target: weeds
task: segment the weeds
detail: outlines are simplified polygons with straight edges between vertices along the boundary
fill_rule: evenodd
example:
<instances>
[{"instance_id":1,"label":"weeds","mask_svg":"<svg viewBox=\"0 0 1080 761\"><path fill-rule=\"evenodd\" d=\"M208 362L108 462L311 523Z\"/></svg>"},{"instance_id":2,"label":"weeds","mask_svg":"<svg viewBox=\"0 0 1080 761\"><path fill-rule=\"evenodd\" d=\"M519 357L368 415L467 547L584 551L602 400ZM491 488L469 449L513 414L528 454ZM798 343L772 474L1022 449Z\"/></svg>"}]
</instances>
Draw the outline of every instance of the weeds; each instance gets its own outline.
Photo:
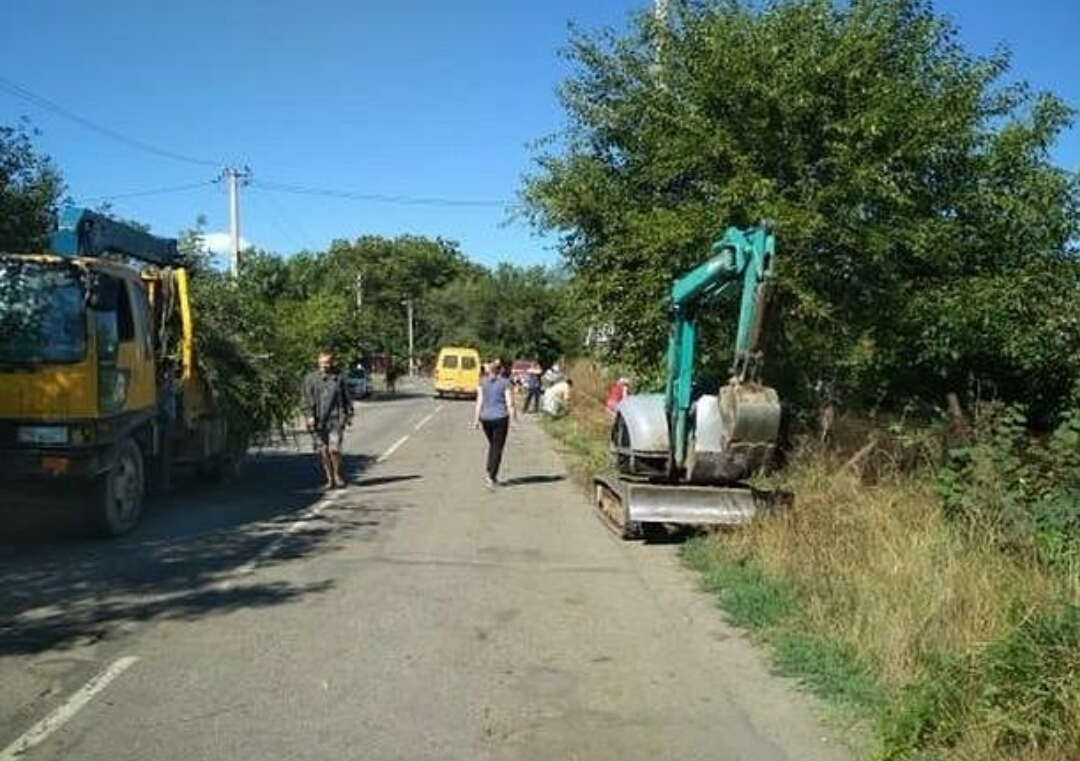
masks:
<instances>
[{"instance_id":1,"label":"weeds","mask_svg":"<svg viewBox=\"0 0 1080 761\"><path fill-rule=\"evenodd\" d=\"M1025 416L1018 407L991 408L977 419L972 441L950 450L945 466L937 476L945 515L969 534L990 535L1002 550L1013 553L1033 553L1041 562L1064 568L1075 568L1080 557L1080 411L1073 412L1044 440L1031 440L1028 435Z\"/></svg>"},{"instance_id":2,"label":"weeds","mask_svg":"<svg viewBox=\"0 0 1080 761\"><path fill-rule=\"evenodd\" d=\"M777 671L798 677L808 688L842 706L844 714L875 733L874 757L891 761L937 759L972 761L1076 761L1080 756L1080 567L1077 557L1080 480L1080 412L1066 418L1057 430L1034 443L1024 434L1025 420L1013 410L978 420L971 438L950 452L944 467L937 469L928 436L920 432L908 446L889 448L882 459L872 453L857 468L810 448L793 453L786 470L774 477L775 485L797 495L794 510L735 532L696 538L684 546L684 560L698 571L731 620L770 646ZM607 424L592 405L580 404L550 428L581 461L580 470L607 469Z\"/></svg>"}]
</instances>

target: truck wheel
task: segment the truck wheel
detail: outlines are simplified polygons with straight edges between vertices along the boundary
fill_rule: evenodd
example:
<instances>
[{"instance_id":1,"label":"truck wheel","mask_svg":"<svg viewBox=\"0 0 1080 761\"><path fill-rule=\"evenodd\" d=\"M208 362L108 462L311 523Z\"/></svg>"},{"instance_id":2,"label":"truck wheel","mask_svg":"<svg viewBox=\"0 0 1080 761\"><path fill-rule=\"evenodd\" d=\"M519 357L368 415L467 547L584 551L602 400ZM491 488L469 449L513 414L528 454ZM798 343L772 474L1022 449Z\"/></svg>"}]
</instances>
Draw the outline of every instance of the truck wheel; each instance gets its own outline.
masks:
<instances>
[{"instance_id":1,"label":"truck wheel","mask_svg":"<svg viewBox=\"0 0 1080 761\"><path fill-rule=\"evenodd\" d=\"M102 478L98 486L98 501L96 514L98 534L110 537L124 534L136 526L141 516L145 488L143 459L140 449L132 439L125 439L119 444L113 466Z\"/></svg>"}]
</instances>

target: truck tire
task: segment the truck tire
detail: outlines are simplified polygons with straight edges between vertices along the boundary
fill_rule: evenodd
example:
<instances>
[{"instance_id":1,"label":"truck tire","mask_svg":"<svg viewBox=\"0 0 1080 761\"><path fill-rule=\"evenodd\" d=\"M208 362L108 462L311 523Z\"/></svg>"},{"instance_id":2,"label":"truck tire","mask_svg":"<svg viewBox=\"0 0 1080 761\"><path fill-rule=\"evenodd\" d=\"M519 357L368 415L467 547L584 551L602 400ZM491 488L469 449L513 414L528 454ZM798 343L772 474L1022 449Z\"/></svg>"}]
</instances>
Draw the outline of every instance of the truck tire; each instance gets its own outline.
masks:
<instances>
[{"instance_id":1,"label":"truck tire","mask_svg":"<svg viewBox=\"0 0 1080 761\"><path fill-rule=\"evenodd\" d=\"M118 446L113 466L100 480L97 486L97 501L95 512L96 533L105 537L119 536L133 529L141 518L145 488L144 465L141 450L131 438L122 440Z\"/></svg>"}]
</instances>

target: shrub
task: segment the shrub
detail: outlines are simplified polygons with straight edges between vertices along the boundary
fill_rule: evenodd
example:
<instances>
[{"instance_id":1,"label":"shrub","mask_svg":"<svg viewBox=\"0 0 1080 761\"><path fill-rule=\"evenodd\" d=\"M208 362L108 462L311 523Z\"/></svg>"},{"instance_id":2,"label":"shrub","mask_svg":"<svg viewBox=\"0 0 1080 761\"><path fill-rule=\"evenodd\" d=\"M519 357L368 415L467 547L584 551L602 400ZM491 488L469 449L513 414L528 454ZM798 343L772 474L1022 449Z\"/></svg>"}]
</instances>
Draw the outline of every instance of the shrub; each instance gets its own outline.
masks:
<instances>
[{"instance_id":1,"label":"shrub","mask_svg":"<svg viewBox=\"0 0 1080 761\"><path fill-rule=\"evenodd\" d=\"M1053 564L1073 564L1080 549L1080 410L1070 411L1052 433L1040 439L1030 437L1026 427L1027 419L1019 406L1012 405L989 409L977 419L971 442L950 450L938 479L945 515L970 534L989 534L1001 548L1015 552L1033 552L1041 561Z\"/></svg>"}]
</instances>

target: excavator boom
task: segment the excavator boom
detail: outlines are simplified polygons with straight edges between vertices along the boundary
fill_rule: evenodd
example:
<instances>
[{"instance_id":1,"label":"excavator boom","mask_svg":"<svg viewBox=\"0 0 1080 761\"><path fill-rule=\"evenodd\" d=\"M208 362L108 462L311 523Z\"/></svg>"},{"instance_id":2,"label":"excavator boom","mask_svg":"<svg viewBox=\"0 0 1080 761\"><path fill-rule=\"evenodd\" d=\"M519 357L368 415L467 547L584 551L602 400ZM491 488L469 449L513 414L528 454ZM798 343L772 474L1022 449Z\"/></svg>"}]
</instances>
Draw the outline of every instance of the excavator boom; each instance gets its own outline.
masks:
<instances>
[{"instance_id":1,"label":"excavator boom","mask_svg":"<svg viewBox=\"0 0 1080 761\"><path fill-rule=\"evenodd\" d=\"M729 228L714 240L710 258L674 281L669 298L670 327L665 394L635 394L620 402L612 429L611 443L619 478L596 478L596 504L604 517L627 537L629 528L652 523L735 524L746 522L770 505L768 496L750 487L743 481L770 461L779 430L780 406L775 390L759 383L761 356L758 344L776 244L771 227L764 224L745 229ZM694 395L698 319L718 296L739 292L739 315L730 381L715 394Z\"/></svg>"}]
</instances>

